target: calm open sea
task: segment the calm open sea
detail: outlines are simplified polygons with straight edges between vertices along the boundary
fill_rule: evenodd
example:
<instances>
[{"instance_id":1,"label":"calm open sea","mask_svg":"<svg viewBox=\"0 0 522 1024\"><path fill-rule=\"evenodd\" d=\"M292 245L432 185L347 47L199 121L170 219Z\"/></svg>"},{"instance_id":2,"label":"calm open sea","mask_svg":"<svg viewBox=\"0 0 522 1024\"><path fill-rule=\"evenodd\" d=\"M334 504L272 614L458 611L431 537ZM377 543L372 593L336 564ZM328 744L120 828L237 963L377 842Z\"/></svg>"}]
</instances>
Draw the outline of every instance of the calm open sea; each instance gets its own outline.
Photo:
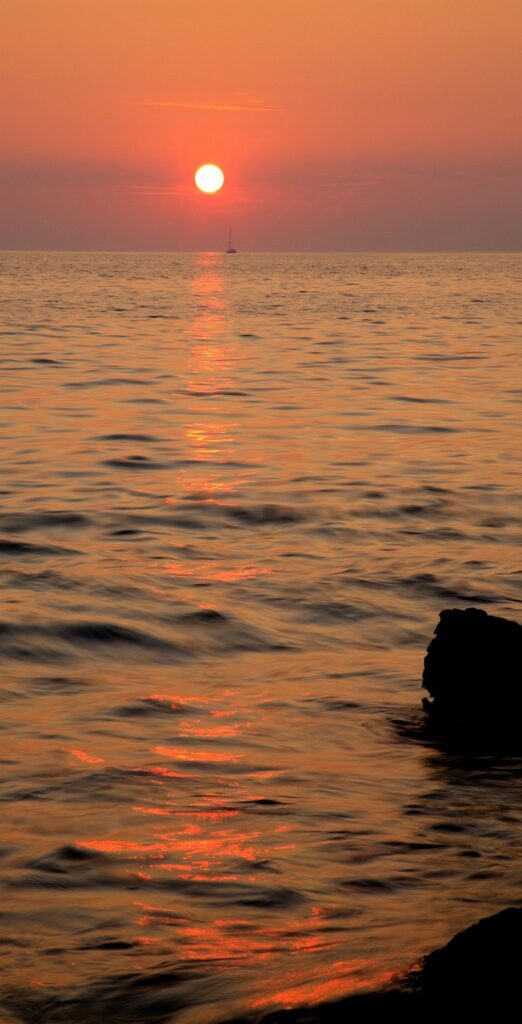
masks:
<instances>
[{"instance_id":1,"label":"calm open sea","mask_svg":"<svg viewBox=\"0 0 522 1024\"><path fill-rule=\"evenodd\" d=\"M474 605L522 620L521 514L522 255L201 255L0 253L1 378L0 651L1 822L0 987L3 1021L136 1024L215 1021L235 1014L334 998L388 977L481 916L522 901L522 775L516 762L464 764L405 735L397 723L417 715L424 650L443 607Z\"/></svg>"}]
</instances>

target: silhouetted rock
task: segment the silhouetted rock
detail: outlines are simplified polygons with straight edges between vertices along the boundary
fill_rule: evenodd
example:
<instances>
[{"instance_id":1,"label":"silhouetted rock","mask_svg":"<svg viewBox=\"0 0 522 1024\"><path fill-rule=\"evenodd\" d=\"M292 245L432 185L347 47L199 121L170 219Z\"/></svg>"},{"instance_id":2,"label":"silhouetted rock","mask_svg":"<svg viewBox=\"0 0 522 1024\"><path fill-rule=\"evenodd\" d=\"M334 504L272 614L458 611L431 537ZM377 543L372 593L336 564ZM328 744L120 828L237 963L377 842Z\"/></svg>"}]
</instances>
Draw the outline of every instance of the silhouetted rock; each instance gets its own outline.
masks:
<instances>
[{"instance_id":1,"label":"silhouetted rock","mask_svg":"<svg viewBox=\"0 0 522 1024\"><path fill-rule=\"evenodd\" d=\"M428 647L424 664L423 683L432 699L423 702L431 724L453 736L472 736L483 738L517 740L522 746L522 626L513 621L487 614L484 610L470 608L463 610L454 609L442 611L433 639Z\"/></svg>"},{"instance_id":2,"label":"silhouetted rock","mask_svg":"<svg viewBox=\"0 0 522 1024\"><path fill-rule=\"evenodd\" d=\"M459 1007L478 1012L485 1008L520 1004L520 969L522 954L522 909L510 908L482 920L455 936L447 945L431 954L425 959L421 976L421 991L427 1004L436 1004L439 1009Z\"/></svg>"}]
</instances>

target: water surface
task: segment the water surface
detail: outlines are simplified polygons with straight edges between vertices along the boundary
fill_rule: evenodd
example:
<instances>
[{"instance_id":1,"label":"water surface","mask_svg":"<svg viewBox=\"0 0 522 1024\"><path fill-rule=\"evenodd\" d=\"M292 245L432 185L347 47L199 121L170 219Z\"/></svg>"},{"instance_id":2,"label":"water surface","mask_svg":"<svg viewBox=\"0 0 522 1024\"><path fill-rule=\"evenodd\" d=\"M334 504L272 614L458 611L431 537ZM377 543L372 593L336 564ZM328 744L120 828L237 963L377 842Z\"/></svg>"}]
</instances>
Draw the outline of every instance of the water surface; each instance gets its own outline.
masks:
<instances>
[{"instance_id":1,"label":"water surface","mask_svg":"<svg viewBox=\"0 0 522 1024\"><path fill-rule=\"evenodd\" d=\"M521 901L522 787L518 762L466 764L406 737L396 722L415 719L424 651L442 607L474 606L522 619L520 413L521 255L112 255L3 253L0 258L2 480L0 486L2 899L0 909L1 995L7 1022L211 1022L241 1012L329 999L378 982L483 915Z\"/></svg>"}]
</instances>

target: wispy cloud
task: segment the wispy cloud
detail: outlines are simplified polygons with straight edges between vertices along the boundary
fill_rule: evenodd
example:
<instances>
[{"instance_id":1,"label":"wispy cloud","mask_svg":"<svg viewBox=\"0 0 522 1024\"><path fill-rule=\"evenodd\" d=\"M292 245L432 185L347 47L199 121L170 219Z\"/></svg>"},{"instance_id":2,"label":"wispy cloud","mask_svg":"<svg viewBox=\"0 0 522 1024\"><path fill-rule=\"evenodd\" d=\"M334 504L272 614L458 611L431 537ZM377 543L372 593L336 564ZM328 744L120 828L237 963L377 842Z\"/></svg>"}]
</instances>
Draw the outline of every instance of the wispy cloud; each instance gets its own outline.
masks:
<instances>
[{"instance_id":1,"label":"wispy cloud","mask_svg":"<svg viewBox=\"0 0 522 1024\"><path fill-rule=\"evenodd\" d=\"M201 102L170 100L147 100L142 102L145 106L162 107L192 110L208 111L231 112L247 112L256 113L271 112L278 109L272 106L265 105L259 102L247 102L229 103Z\"/></svg>"},{"instance_id":2,"label":"wispy cloud","mask_svg":"<svg viewBox=\"0 0 522 1024\"><path fill-rule=\"evenodd\" d=\"M123 186L136 194L152 196L163 196L188 195L194 193L194 187L167 184L163 185L159 184L134 184L129 186Z\"/></svg>"},{"instance_id":3,"label":"wispy cloud","mask_svg":"<svg viewBox=\"0 0 522 1024\"><path fill-rule=\"evenodd\" d=\"M139 197L158 197L163 198L167 197L197 198L202 199L202 194L197 192L194 185L160 184L135 184L128 186L122 186L128 191ZM226 200L229 205L246 202L246 198L241 191L235 190L227 195Z\"/></svg>"}]
</instances>

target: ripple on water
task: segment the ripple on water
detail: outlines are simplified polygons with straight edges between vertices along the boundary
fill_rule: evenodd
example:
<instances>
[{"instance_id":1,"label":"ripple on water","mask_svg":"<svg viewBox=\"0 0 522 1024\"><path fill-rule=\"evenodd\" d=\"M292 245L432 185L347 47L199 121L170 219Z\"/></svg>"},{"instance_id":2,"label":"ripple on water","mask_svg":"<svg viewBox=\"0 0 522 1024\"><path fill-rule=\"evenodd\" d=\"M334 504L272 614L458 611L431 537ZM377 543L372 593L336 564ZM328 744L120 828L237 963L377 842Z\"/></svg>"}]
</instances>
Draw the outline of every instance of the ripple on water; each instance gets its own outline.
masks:
<instances>
[{"instance_id":1,"label":"ripple on water","mask_svg":"<svg viewBox=\"0 0 522 1024\"><path fill-rule=\"evenodd\" d=\"M84 527L90 524L89 517L80 513L68 511L56 510L57 511L26 512L14 514L0 514L0 523L4 530L10 533L18 533L46 529L59 529L74 527Z\"/></svg>"},{"instance_id":2,"label":"ripple on water","mask_svg":"<svg viewBox=\"0 0 522 1024\"><path fill-rule=\"evenodd\" d=\"M21 541L13 541L0 538L0 556L10 557L14 559L22 557L30 558L45 557L53 557L77 554L74 550L64 547L38 544Z\"/></svg>"}]
</instances>

